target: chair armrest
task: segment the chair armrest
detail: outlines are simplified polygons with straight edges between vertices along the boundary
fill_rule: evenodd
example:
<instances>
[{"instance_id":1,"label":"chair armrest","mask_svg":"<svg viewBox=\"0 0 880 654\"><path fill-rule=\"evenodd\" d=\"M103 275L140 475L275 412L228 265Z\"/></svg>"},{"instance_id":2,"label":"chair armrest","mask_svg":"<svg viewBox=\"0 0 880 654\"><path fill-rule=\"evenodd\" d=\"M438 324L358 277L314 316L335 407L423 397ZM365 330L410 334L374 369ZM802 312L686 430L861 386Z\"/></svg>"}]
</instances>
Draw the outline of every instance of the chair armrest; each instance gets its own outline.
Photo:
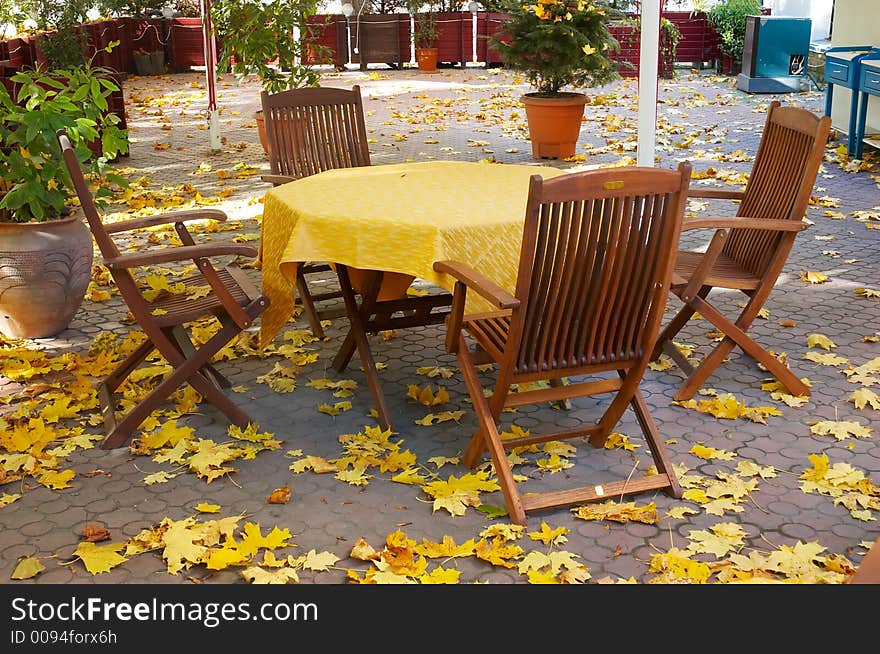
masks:
<instances>
[{"instance_id":1,"label":"chair armrest","mask_svg":"<svg viewBox=\"0 0 880 654\"><path fill-rule=\"evenodd\" d=\"M127 269L189 259L193 260L222 255L229 255L244 256L252 258L256 257L257 251L254 247L242 244L202 244L198 245L187 245L135 254L128 254L102 261L109 269Z\"/></svg>"},{"instance_id":2,"label":"chair armrest","mask_svg":"<svg viewBox=\"0 0 880 654\"><path fill-rule=\"evenodd\" d=\"M726 229L731 228L740 229L753 229L769 231L800 232L810 226L802 220L757 218L742 216L733 216L731 217L704 217L683 220L682 231L697 229Z\"/></svg>"},{"instance_id":3,"label":"chair armrest","mask_svg":"<svg viewBox=\"0 0 880 654\"><path fill-rule=\"evenodd\" d=\"M262 175L260 180L267 183L271 183L274 187L280 185L296 180L296 178L292 176L280 175Z\"/></svg>"},{"instance_id":4,"label":"chair armrest","mask_svg":"<svg viewBox=\"0 0 880 654\"><path fill-rule=\"evenodd\" d=\"M434 271L440 273L447 274L458 280L475 291L501 309L510 309L520 305L520 300L474 269L460 262L452 261L438 261L433 264Z\"/></svg>"},{"instance_id":5,"label":"chair armrest","mask_svg":"<svg viewBox=\"0 0 880 654\"><path fill-rule=\"evenodd\" d=\"M728 199L733 200L742 199L744 195L744 191L740 190L726 189L703 189L690 187L687 196L689 198L718 199Z\"/></svg>"},{"instance_id":6,"label":"chair armrest","mask_svg":"<svg viewBox=\"0 0 880 654\"><path fill-rule=\"evenodd\" d=\"M105 223L105 230L109 233L115 233L157 226L167 224L182 223L189 220L210 219L222 222L227 220L227 214L219 209L202 208L187 210L173 211L151 216L136 218L113 223Z\"/></svg>"}]
</instances>

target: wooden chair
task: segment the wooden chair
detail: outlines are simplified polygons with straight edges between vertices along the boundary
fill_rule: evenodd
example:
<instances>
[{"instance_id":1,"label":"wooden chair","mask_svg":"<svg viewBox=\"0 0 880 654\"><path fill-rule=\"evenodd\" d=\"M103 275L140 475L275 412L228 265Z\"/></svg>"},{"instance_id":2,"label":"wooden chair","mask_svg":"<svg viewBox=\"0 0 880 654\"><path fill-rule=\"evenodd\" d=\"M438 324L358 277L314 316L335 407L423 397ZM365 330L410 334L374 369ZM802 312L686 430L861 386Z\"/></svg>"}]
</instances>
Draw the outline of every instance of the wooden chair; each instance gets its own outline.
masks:
<instances>
[{"instance_id":1,"label":"wooden chair","mask_svg":"<svg viewBox=\"0 0 880 654\"><path fill-rule=\"evenodd\" d=\"M573 173L543 181L539 175L531 177L516 287L513 295L461 262L436 262L435 270L455 277L452 310L447 322L446 349L456 354L477 415L478 428L465 452L464 463L473 468L485 450L489 450L511 520L524 525L528 511L602 499L660 488L678 498L682 490L639 387L649 361L667 300L675 245L679 236L691 166L683 162L677 171L638 167L605 169ZM525 494L519 493L505 450L536 443L587 436L591 445L601 448L629 405L634 411L657 468L657 473L561 491ZM596 395L613 394L598 421L563 430L502 440L497 422L504 408ZM468 288L492 302L498 311L478 314L464 314ZM476 366L489 362L497 364L497 376L491 396L485 397ZM511 385L549 380L549 387L511 393ZM475 342L475 350L469 349L467 335Z\"/></svg>"},{"instance_id":2,"label":"wooden chair","mask_svg":"<svg viewBox=\"0 0 880 654\"><path fill-rule=\"evenodd\" d=\"M212 358L243 330L248 328L269 304L238 267L230 265L218 270L210 263L210 258L229 255L253 258L258 254L255 248L241 244L196 244L185 225L187 221L201 219L225 221L227 215L216 209L185 210L105 224L98 213L75 152L65 131L60 129L57 134L63 158L100 253L133 317L147 338L99 384L98 391L102 404L106 435L101 447L108 449L122 446L146 418L185 383L190 385L205 399L226 415L231 422L244 428L252 420L222 392L231 385L211 364ZM173 367L173 371L119 420L116 415L114 393L125 381L155 350ZM189 290L177 294L164 291L150 301L144 296L134 274L137 268L190 260L196 265L198 272L182 280ZM113 239L113 234L172 223L183 245L122 254ZM221 328L206 342L196 349L186 330L186 324L213 316L220 320ZM192 288L210 286L210 293L196 298L190 297Z\"/></svg>"},{"instance_id":3,"label":"wooden chair","mask_svg":"<svg viewBox=\"0 0 880 654\"><path fill-rule=\"evenodd\" d=\"M736 345L762 365L794 395L809 396L809 388L784 363L753 340L747 332L774 287L792 248L797 234L808 226L803 220L823 155L830 126L830 118L817 116L803 108L783 107L775 100L770 106L760 144L744 191L690 189L689 197L741 200L735 217L707 217L684 221L683 230L715 229L706 252L678 251L671 291L685 304L662 331L654 351L655 358L665 351L688 376L673 396L679 401L691 398ZM723 339L694 368L672 341L693 315L698 312L723 334ZM712 289L739 290L749 298L735 321L727 317L706 298Z\"/></svg>"},{"instance_id":4,"label":"wooden chair","mask_svg":"<svg viewBox=\"0 0 880 654\"><path fill-rule=\"evenodd\" d=\"M351 90L329 87L304 87L271 94L262 91L261 100L266 130L271 174L262 176L261 180L278 185L330 169L365 166L371 163L365 126L360 86L354 85ZM345 315L345 308L338 307L318 311L316 303L342 296L339 290L311 293L306 276L329 271L329 264L317 262L305 262L297 268L297 301L301 303L313 334L320 339L324 337L321 320Z\"/></svg>"}]
</instances>

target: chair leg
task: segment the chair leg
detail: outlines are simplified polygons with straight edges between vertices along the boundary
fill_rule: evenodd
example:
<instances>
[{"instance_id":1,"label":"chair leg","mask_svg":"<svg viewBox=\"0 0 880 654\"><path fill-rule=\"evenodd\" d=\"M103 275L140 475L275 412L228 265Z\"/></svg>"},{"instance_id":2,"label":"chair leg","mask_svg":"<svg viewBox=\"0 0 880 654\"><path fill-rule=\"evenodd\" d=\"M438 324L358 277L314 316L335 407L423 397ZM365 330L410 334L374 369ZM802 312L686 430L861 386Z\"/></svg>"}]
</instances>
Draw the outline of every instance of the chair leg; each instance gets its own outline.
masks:
<instances>
[{"instance_id":1,"label":"chair leg","mask_svg":"<svg viewBox=\"0 0 880 654\"><path fill-rule=\"evenodd\" d=\"M760 363L785 386L792 395L810 396L810 389L790 369L753 340L745 331L751 322L749 313L757 313L758 308L749 304L736 323L732 323L712 305L701 298L694 298L693 307L725 334L724 339L705 357L675 394L675 400L680 401L692 398L702 385L733 349L737 345L747 354Z\"/></svg>"},{"instance_id":2,"label":"chair leg","mask_svg":"<svg viewBox=\"0 0 880 654\"><path fill-rule=\"evenodd\" d=\"M506 454L490 405L483 393L482 386L476 373L474 363L463 336L460 336L458 353L459 365L476 411L479 427L468 449L469 453L475 450L474 443L479 439L482 443L480 451L484 448L489 450L511 521L520 525L526 525L526 514ZM467 465L468 454L465 458Z\"/></svg>"},{"instance_id":3,"label":"chair leg","mask_svg":"<svg viewBox=\"0 0 880 654\"><path fill-rule=\"evenodd\" d=\"M366 294L359 309L350 281L347 268L342 265L337 265L337 273L350 324L349 332L346 341L351 338L358 352L371 393L379 416L378 420L383 429L391 429L390 413L387 404L364 327L365 311L371 311L371 306L378 291L378 281L375 289L370 289ZM337 363L343 353L341 348L334 362L334 368L338 370Z\"/></svg>"},{"instance_id":4,"label":"chair leg","mask_svg":"<svg viewBox=\"0 0 880 654\"><path fill-rule=\"evenodd\" d=\"M631 405L651 452L659 474L666 474L670 485L662 490L677 500L682 496L682 490L672 464L668 457L660 435L659 431L641 392L637 388L631 401Z\"/></svg>"},{"instance_id":5,"label":"chair leg","mask_svg":"<svg viewBox=\"0 0 880 654\"><path fill-rule=\"evenodd\" d=\"M657 339L652 355L651 359L656 360L662 353L666 344L671 343L680 331L694 315L697 311L689 304L684 304L676 314L663 329ZM712 288L704 285L698 293L699 297L705 298L708 293Z\"/></svg>"},{"instance_id":6,"label":"chair leg","mask_svg":"<svg viewBox=\"0 0 880 654\"><path fill-rule=\"evenodd\" d=\"M186 331L186 330L179 326L167 331L168 337L178 348L184 357L190 357L195 354L196 348ZM207 378L220 388L230 388L231 384L228 379L219 372L209 362L203 366L201 371Z\"/></svg>"},{"instance_id":7,"label":"chair leg","mask_svg":"<svg viewBox=\"0 0 880 654\"><path fill-rule=\"evenodd\" d=\"M324 333L317 310L315 306L306 280L300 266L296 275L296 286L301 302L312 332L315 337L320 339L324 339Z\"/></svg>"},{"instance_id":8,"label":"chair leg","mask_svg":"<svg viewBox=\"0 0 880 654\"><path fill-rule=\"evenodd\" d=\"M164 330L156 333L153 341L156 348L173 367L173 371L152 390L150 394L134 407L127 414L108 434L100 446L104 449L112 449L122 446L146 418L165 401L174 391L185 383L189 383L208 401L227 416L233 424L244 427L252 420L214 384L201 374L201 370L210 359L238 333L238 327L232 323L221 329L189 358L183 356L175 339L169 339Z\"/></svg>"}]
</instances>

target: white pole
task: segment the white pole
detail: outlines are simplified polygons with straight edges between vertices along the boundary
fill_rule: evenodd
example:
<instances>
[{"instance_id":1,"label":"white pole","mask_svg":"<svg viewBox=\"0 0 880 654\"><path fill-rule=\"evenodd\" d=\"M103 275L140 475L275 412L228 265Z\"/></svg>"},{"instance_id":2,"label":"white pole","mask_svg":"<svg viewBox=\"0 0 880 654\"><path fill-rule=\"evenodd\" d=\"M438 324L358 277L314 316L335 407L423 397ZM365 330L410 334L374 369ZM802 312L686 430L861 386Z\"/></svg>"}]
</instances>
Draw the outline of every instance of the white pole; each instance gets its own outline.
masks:
<instances>
[{"instance_id":1,"label":"white pole","mask_svg":"<svg viewBox=\"0 0 880 654\"><path fill-rule=\"evenodd\" d=\"M638 117L637 158L638 165L653 167L656 141L656 124L659 46L660 26L660 0L642 0L641 5L641 31L640 44Z\"/></svg>"}]
</instances>

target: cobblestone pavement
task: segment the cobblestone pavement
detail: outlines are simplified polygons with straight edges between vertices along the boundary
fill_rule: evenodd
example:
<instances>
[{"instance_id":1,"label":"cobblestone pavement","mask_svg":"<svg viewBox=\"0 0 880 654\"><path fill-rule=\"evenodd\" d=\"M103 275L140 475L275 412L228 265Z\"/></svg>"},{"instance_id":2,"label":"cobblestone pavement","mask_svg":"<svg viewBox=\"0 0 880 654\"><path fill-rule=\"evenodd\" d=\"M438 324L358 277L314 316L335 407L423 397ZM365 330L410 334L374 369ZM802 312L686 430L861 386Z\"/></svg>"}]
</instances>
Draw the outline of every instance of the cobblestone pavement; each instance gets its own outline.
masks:
<instances>
[{"instance_id":1,"label":"cobblestone pavement","mask_svg":"<svg viewBox=\"0 0 880 654\"><path fill-rule=\"evenodd\" d=\"M551 546L524 535L515 542L526 552L570 551L589 572L589 583L658 580L652 557L676 547L703 563L717 561L706 538L720 522L738 525L743 535L732 539L743 557L817 542L817 555L840 555L856 566L878 534L877 486L880 482L880 406L857 407L850 394L877 381L877 365L852 372L880 356L880 300L863 290L880 291L880 232L868 228L880 213L877 157L854 173L842 169L836 142L830 144L808 216L813 224L799 238L766 308L769 313L751 328L756 340L785 355L796 373L811 380L813 394L802 407L789 406L761 388L767 375L737 350L710 379L711 387L753 407L772 407L780 413L759 421L719 418L674 404L671 397L682 376L675 370L648 370L642 387L675 464L692 480L739 480L740 494L695 483L714 503L650 494L626 498L640 506L656 502L658 523L582 520L566 508L530 515L527 532L564 527L568 532ZM300 369L293 392L277 392L262 380L284 356L276 352L243 354L218 365L238 389L236 399L282 447L228 463L236 471L208 482L194 473L129 450L76 449L63 457L61 468L76 471L68 487L53 491L30 478L0 487L0 492L22 496L0 509L0 579L9 579L22 556L38 556L47 570L18 584L132 584L244 583L241 564L215 570L199 563L171 575L158 551L133 555L104 574L90 574L72 554L81 542L84 525L99 524L109 530L111 543L122 543L162 521L242 516L241 521L290 530L289 546L276 555L331 552L339 560L326 570L298 567L299 583L348 584L350 570L362 577L371 564L348 556L360 538L379 551L398 529L414 542L479 539L486 527L507 523L472 507L455 516L433 505L420 486L391 481L395 472L368 467L361 486L290 466L307 455L333 460L345 454L339 437L375 425L363 373L356 364L338 376L329 365L347 325L343 318L331 323L326 340L303 345L318 359ZM135 184L127 205L108 207L108 214L153 202L173 204L212 203L228 212L235 230L202 235L257 242L263 185L258 174L269 171L252 115L258 103L258 85L224 77L219 85L223 150L211 153L205 119L204 74L198 71L155 78L129 78L124 83L132 152L117 164ZM475 67L424 74L410 69L327 72L323 85L362 85L374 165L430 158L532 163L519 96L527 87L505 71ZM815 90L778 96L747 95L736 90L729 78L681 70L675 80L659 82L658 165L671 166L686 158L706 177L692 183L720 186L743 179L756 149L770 99L822 111L824 94ZM476 425L461 375L431 378L416 371L425 366L456 367L455 358L443 352L441 326L408 330L372 341L383 385L399 427L391 440L412 453L427 479L444 480L473 472L459 463L438 463L461 454ZM636 158L636 82L624 80L593 91L579 149L583 161L541 163L566 167L620 163ZM532 464L518 469L550 486L626 474L637 464L642 472L650 461L633 416L628 412L619 427L636 449L597 450L580 443L571 468L546 474ZM107 301L86 300L68 331L27 345L53 356L84 352L105 333L128 334L124 306L115 294ZM440 558L443 568L459 570L459 583L526 584L529 578L518 562L506 567L472 556ZM836 492L805 491L803 473L815 467L810 455L824 455L852 480L864 475L862 506L847 505L854 497L842 478ZM451 399L442 409L464 409L462 419L424 427L414 422L432 410L406 397L409 384L444 386ZM525 430L547 422L571 426L590 415L589 404L575 402L573 409L526 408L514 417ZM318 404L338 402L332 391L308 386L309 379L356 380L351 409L334 416L317 411ZM211 407L178 418L200 438L225 440L228 426ZM708 323L694 319L678 339L705 352L711 343ZM807 343L811 333L832 339L839 362L827 365L803 358L808 353L830 354ZM23 383L0 377L9 413L22 398ZM858 425L858 434L841 427L829 436L812 432L817 420ZM268 494L287 485L292 492L288 504L267 503ZM163 470L176 475L164 483L147 484L144 477ZM719 451L718 458L700 458L691 449L699 445ZM499 491L480 496L485 505L504 506ZM200 514L194 507L204 502L221 506L219 514ZM722 295L717 302L731 310L742 298ZM824 273L825 283L806 283L802 273ZM159 235L134 235L131 247L140 247ZM690 210L732 212L721 203ZM292 330L307 329L302 320L290 324ZM86 433L100 434L100 426L85 426Z\"/></svg>"}]
</instances>

